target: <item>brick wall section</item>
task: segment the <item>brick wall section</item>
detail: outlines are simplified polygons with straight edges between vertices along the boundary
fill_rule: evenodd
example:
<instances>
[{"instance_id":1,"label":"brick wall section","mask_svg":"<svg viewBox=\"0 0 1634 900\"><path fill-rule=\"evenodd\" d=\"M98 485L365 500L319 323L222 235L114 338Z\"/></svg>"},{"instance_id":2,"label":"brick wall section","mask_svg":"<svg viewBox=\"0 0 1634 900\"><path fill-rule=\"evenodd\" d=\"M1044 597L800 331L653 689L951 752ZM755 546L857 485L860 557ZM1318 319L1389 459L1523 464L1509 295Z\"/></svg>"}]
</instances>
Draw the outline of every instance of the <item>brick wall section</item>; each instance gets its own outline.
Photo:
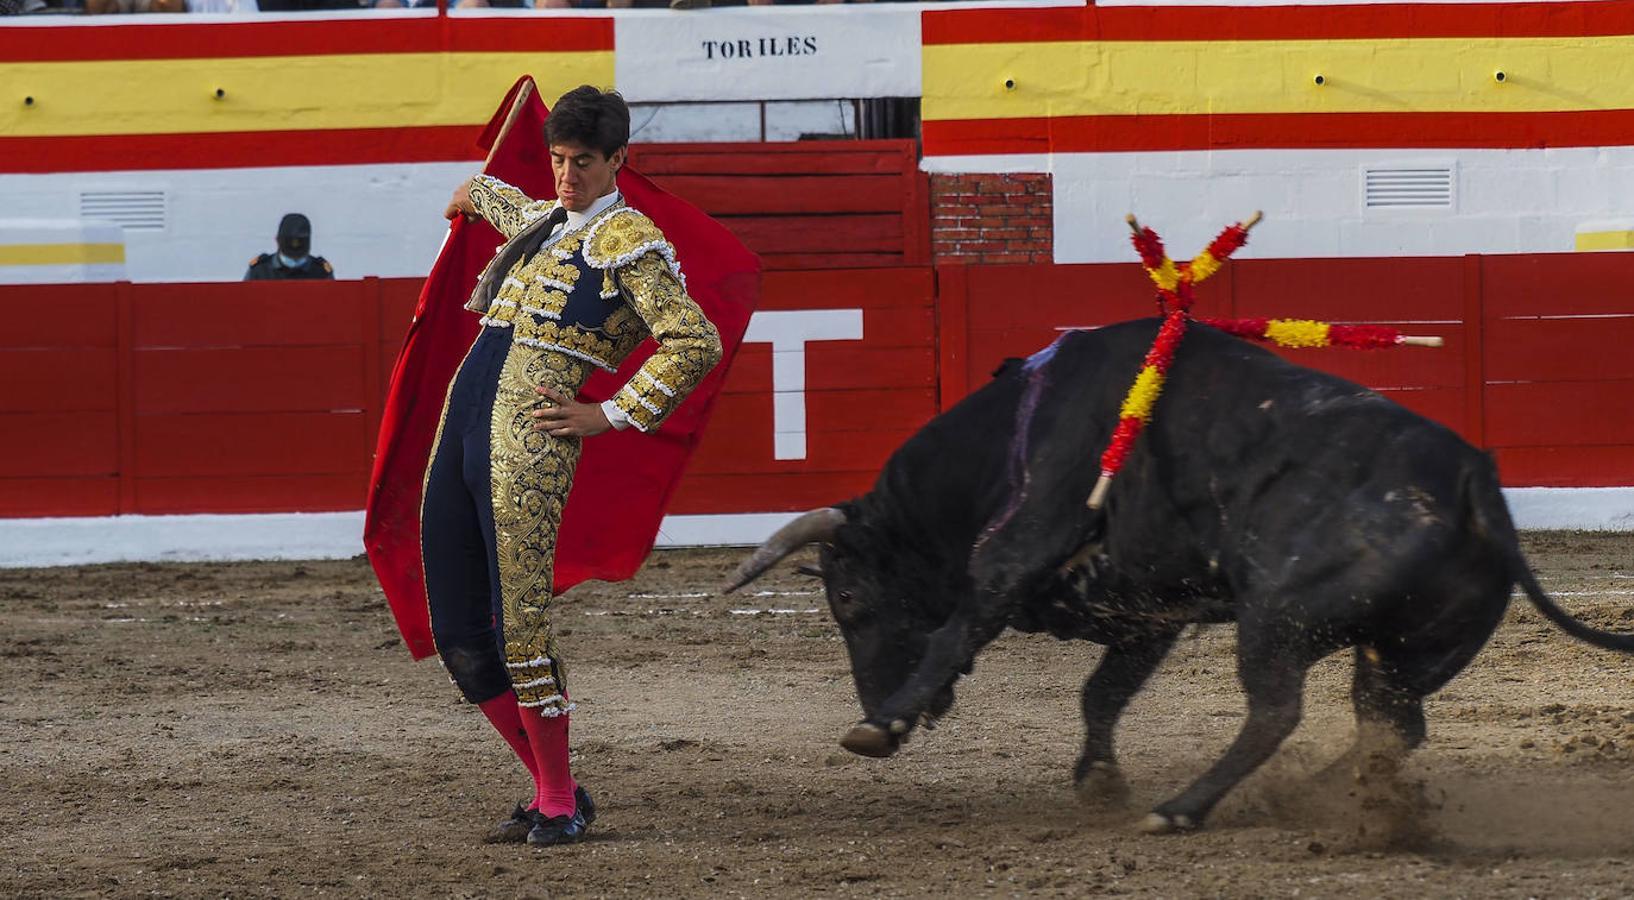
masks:
<instances>
[{"instance_id":1,"label":"brick wall section","mask_svg":"<svg viewBox=\"0 0 1634 900\"><path fill-rule=\"evenodd\" d=\"M966 262L972 264L1053 263L1053 186L1050 174L1025 173L1021 174L931 174L931 208L932 254L934 262Z\"/></svg>"}]
</instances>

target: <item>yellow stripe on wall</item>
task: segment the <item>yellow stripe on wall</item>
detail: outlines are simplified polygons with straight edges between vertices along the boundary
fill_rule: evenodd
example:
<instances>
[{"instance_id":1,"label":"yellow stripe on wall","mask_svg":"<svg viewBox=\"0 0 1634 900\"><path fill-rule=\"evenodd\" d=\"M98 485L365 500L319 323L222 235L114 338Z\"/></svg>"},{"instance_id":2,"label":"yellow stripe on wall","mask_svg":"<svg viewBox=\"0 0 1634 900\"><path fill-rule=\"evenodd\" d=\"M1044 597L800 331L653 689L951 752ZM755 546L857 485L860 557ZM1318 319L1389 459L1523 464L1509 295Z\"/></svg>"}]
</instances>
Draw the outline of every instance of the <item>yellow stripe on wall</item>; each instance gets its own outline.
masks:
<instances>
[{"instance_id":1,"label":"yellow stripe on wall","mask_svg":"<svg viewBox=\"0 0 1634 900\"><path fill-rule=\"evenodd\" d=\"M927 120L1054 116L1360 112L1535 112L1634 108L1634 34L1591 38L1492 38L1296 41L1063 42L925 46L923 116ZM1313 84L1316 74L1324 75L1324 85Z\"/></svg>"},{"instance_id":2,"label":"yellow stripe on wall","mask_svg":"<svg viewBox=\"0 0 1634 900\"><path fill-rule=\"evenodd\" d=\"M554 98L579 84L614 85L613 51L526 53L433 53L0 64L0 81L14 97L33 96L32 107L11 101L0 105L0 134L15 137L196 133L484 124L492 115L494 104L522 74L533 74L543 97Z\"/></svg>"},{"instance_id":3,"label":"yellow stripe on wall","mask_svg":"<svg viewBox=\"0 0 1634 900\"><path fill-rule=\"evenodd\" d=\"M1620 250L1634 249L1634 230L1583 232L1576 235L1575 248L1578 251Z\"/></svg>"},{"instance_id":4,"label":"yellow stripe on wall","mask_svg":"<svg viewBox=\"0 0 1634 900\"><path fill-rule=\"evenodd\" d=\"M125 262L125 246L121 243L59 243L55 244L22 244L0 245L0 266L121 264Z\"/></svg>"}]
</instances>

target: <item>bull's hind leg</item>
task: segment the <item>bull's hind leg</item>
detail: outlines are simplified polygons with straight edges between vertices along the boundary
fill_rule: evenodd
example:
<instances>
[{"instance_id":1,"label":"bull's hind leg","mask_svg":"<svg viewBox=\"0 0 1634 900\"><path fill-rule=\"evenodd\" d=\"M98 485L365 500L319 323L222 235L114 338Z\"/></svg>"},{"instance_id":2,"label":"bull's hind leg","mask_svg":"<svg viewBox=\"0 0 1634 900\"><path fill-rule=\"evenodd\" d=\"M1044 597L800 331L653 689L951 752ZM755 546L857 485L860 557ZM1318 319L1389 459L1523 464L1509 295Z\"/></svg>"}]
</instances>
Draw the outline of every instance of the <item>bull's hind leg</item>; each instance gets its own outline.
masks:
<instances>
[{"instance_id":1,"label":"bull's hind leg","mask_svg":"<svg viewBox=\"0 0 1634 900\"><path fill-rule=\"evenodd\" d=\"M1372 646L1357 646L1352 695L1357 724L1356 740L1351 747L1317 776L1317 780L1327 782L1360 777L1366 773L1393 774L1405 756L1422 743L1426 734L1423 700L1426 688L1412 675L1425 673L1399 669L1399 654L1389 662Z\"/></svg>"},{"instance_id":2,"label":"bull's hind leg","mask_svg":"<svg viewBox=\"0 0 1634 900\"><path fill-rule=\"evenodd\" d=\"M1361 806L1354 822L1365 843L1389 847L1415 843L1426 836L1426 814L1430 806L1419 786L1399 777L1406 756L1423 742L1427 733L1423 700L1461 671L1483 644L1490 629L1460 631L1454 642L1391 648L1382 652L1370 646L1357 647L1352 699L1357 719L1355 744L1316 778L1319 782L1353 791Z\"/></svg>"},{"instance_id":3,"label":"bull's hind leg","mask_svg":"<svg viewBox=\"0 0 1634 900\"><path fill-rule=\"evenodd\" d=\"M1084 749L1074 771L1074 781L1081 798L1088 802L1126 802L1128 789L1116 762L1113 745L1114 730L1126 706L1154 672L1175 643L1179 629L1153 634L1143 634L1108 646L1097 668L1085 682L1082 692L1082 708L1086 731Z\"/></svg>"},{"instance_id":4,"label":"bull's hind leg","mask_svg":"<svg viewBox=\"0 0 1634 900\"><path fill-rule=\"evenodd\" d=\"M1141 824L1142 831L1157 834L1200 829L1206 816L1227 792L1266 761L1300 722L1303 686L1309 667L1333 648L1314 645L1308 637L1310 630L1286 619L1274 628L1266 624L1263 616L1242 619L1239 625L1238 660L1239 678L1247 695L1248 715L1235 741L1217 763L1181 794L1159 805Z\"/></svg>"}]
</instances>

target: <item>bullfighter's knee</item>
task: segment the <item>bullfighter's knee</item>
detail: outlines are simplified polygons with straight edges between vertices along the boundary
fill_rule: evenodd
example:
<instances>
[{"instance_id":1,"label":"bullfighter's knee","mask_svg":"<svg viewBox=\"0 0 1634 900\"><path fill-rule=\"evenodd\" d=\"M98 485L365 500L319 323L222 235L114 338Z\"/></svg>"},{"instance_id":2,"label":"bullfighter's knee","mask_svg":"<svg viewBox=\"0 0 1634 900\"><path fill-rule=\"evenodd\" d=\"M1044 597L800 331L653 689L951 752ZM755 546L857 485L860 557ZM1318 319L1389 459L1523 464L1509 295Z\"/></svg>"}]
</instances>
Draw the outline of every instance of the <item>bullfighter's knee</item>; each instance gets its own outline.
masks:
<instances>
[{"instance_id":1,"label":"bullfighter's knee","mask_svg":"<svg viewBox=\"0 0 1634 900\"><path fill-rule=\"evenodd\" d=\"M450 676L467 701L474 704L479 704L512 689L511 679L497 648L489 637L476 640L438 646L442 661Z\"/></svg>"}]
</instances>

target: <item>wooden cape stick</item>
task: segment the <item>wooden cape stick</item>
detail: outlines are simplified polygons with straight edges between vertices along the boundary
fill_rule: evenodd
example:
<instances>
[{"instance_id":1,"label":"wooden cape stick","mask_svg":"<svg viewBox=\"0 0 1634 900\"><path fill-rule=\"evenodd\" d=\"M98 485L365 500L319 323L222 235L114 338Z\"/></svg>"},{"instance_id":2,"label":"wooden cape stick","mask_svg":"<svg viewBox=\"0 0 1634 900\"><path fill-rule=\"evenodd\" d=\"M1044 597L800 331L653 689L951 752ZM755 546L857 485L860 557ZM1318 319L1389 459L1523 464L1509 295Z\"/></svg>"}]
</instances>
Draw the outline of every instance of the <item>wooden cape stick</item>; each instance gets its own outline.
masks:
<instances>
[{"instance_id":1,"label":"wooden cape stick","mask_svg":"<svg viewBox=\"0 0 1634 900\"><path fill-rule=\"evenodd\" d=\"M525 104L532 94L534 87L533 83L530 79L519 90L493 143L483 165L483 170L485 174L493 161L503 141L513 126Z\"/></svg>"}]
</instances>

